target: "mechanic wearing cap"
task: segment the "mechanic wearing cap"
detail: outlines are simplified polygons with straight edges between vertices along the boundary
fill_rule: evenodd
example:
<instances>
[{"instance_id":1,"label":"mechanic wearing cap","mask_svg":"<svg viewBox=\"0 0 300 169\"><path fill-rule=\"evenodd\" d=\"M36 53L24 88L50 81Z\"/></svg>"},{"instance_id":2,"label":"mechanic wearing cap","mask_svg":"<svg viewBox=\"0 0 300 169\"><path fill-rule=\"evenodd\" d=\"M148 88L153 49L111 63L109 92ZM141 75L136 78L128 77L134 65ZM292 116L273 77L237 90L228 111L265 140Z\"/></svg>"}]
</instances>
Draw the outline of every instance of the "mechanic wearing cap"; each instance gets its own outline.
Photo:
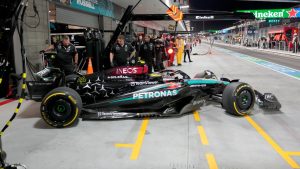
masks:
<instances>
[{"instance_id":1,"label":"mechanic wearing cap","mask_svg":"<svg viewBox=\"0 0 300 169\"><path fill-rule=\"evenodd\" d=\"M177 55L176 53L177 61L177 66L181 66L182 58L184 50L184 41L181 36L182 35L179 35L176 40L175 44L177 49Z\"/></svg>"},{"instance_id":2,"label":"mechanic wearing cap","mask_svg":"<svg viewBox=\"0 0 300 169\"><path fill-rule=\"evenodd\" d=\"M51 51L52 50L56 50L57 54L54 66L59 68L65 72L65 75L69 75L73 73L76 66L77 66L78 62L78 55L77 51L75 47L70 41L69 36L64 36L62 41L60 42L49 46L48 48L41 52Z\"/></svg>"},{"instance_id":3,"label":"mechanic wearing cap","mask_svg":"<svg viewBox=\"0 0 300 169\"><path fill-rule=\"evenodd\" d=\"M118 66L127 66L130 60L134 57L135 53L135 51L134 47L130 44L125 42L125 38L123 35L119 35L117 41L117 42L112 48L110 54L110 61L111 67Z\"/></svg>"},{"instance_id":4,"label":"mechanic wearing cap","mask_svg":"<svg viewBox=\"0 0 300 169\"><path fill-rule=\"evenodd\" d=\"M154 65L155 51L155 45L151 42L150 41L150 37L151 36L147 35L145 37L145 42L141 45L140 50L139 56L140 56L142 60L144 60L148 67L148 72L151 73L152 73L153 65Z\"/></svg>"}]
</instances>

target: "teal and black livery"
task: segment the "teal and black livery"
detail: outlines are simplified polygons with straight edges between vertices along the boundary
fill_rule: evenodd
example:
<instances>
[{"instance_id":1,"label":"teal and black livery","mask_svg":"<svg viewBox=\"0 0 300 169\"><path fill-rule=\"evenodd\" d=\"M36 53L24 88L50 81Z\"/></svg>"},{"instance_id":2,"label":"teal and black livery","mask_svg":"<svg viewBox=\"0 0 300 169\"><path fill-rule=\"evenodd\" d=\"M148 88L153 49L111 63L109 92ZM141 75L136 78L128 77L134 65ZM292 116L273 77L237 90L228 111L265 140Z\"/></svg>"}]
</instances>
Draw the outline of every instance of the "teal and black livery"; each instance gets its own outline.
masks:
<instances>
[{"instance_id":1,"label":"teal and black livery","mask_svg":"<svg viewBox=\"0 0 300 169\"><path fill-rule=\"evenodd\" d=\"M200 107L212 102L221 104L225 111L236 116L242 116L250 114L253 108L258 92L254 90L248 84L224 78L218 79L212 71L207 71L197 74L193 79L182 71L170 70L166 70L159 73L152 74L132 75L121 75L115 76L99 74L96 73L88 76L80 76L66 77L66 86L61 88L57 88L49 92L44 98L42 102L42 118L44 118L45 122L54 127L64 127L71 126L79 116L86 120L103 119L120 119L125 118L154 117L164 117L179 116L199 110ZM268 107L270 105L277 108L281 107L273 103L274 99L269 100L269 105L265 104L265 95L260 95L260 104ZM269 95L268 98L274 98L275 97ZM63 111L59 108L64 106Z\"/></svg>"}]
</instances>

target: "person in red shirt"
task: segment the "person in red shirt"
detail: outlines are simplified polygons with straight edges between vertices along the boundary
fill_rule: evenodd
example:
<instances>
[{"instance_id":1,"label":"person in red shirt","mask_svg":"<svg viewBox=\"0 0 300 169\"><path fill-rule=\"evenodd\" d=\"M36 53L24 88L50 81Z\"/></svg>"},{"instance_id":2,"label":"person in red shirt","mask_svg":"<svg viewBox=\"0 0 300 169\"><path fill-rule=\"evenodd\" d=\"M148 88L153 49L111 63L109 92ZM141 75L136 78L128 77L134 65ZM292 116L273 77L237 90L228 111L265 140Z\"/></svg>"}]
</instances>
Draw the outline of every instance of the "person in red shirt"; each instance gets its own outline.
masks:
<instances>
[{"instance_id":1,"label":"person in red shirt","mask_svg":"<svg viewBox=\"0 0 300 169\"><path fill-rule=\"evenodd\" d=\"M167 48L167 52L169 56L169 61L168 65L170 66L174 66L174 62L173 64L175 55L175 49L176 47L174 43L175 39L173 38L171 39L167 39L167 41L169 41Z\"/></svg>"}]
</instances>

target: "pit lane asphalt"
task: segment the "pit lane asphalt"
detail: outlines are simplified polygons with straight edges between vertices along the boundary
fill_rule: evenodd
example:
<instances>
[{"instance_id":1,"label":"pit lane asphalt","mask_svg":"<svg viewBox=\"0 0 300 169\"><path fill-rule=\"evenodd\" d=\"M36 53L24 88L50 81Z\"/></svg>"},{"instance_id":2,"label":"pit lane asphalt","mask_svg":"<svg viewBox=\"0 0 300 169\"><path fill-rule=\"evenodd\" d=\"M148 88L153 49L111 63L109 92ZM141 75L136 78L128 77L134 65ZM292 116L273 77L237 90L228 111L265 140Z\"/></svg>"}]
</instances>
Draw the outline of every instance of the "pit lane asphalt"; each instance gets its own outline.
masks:
<instances>
[{"instance_id":1,"label":"pit lane asphalt","mask_svg":"<svg viewBox=\"0 0 300 169\"><path fill-rule=\"evenodd\" d=\"M122 168L129 169L166 169L184 169L188 168L203 169L210 169L218 167L220 169L288 169L293 167L274 149L272 144L262 136L262 132L253 127L249 120L243 117L234 117L225 113L221 106L212 104L201 108L198 115L192 114L177 118L151 119L147 122L143 120L84 121L80 121L77 126L65 129L55 129L47 126L40 118L39 107L40 103L25 101L17 118L3 136L4 149L8 152L8 162L18 162L26 164L29 169L51 169L55 168L64 169L80 169L84 168L99 169L118 169ZM193 63L185 63L180 67L174 67L182 70L193 76L197 73L208 69L214 71L218 77L238 78L250 84L260 92L273 92L282 104L281 112L270 112L262 110L256 107L251 118L284 152L299 152L300 148L300 125L299 120L300 100L298 96L300 92L300 81L274 71L223 52L221 48L214 47L211 55L191 55ZM1 127L13 112L17 102L13 102L0 107L0 121ZM116 144L122 144L135 145L139 151L136 159L131 159L134 150L130 148L116 147ZM205 53L207 49L206 45L195 47L193 53ZM290 156L295 163L300 164L300 157L295 153L294 157Z\"/></svg>"},{"instance_id":2,"label":"pit lane asphalt","mask_svg":"<svg viewBox=\"0 0 300 169\"><path fill-rule=\"evenodd\" d=\"M265 53L267 52L253 50L253 48L249 48L245 50L244 48L239 48L227 46L222 45L218 44L214 44L215 47L219 47L233 51L239 53L245 54L254 57L262 59L275 63L292 68L299 70L300 70L300 56L299 54L299 58L292 57L288 57L273 53Z\"/></svg>"}]
</instances>

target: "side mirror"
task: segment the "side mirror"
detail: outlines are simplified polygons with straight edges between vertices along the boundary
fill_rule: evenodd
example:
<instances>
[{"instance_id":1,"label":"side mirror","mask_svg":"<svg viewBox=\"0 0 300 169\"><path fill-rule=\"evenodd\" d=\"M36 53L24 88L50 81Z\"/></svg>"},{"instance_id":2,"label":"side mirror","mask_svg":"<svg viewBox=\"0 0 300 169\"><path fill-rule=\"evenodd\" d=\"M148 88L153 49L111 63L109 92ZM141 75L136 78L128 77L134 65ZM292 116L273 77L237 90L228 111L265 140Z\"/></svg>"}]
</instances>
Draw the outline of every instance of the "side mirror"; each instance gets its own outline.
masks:
<instances>
[{"instance_id":1,"label":"side mirror","mask_svg":"<svg viewBox=\"0 0 300 169\"><path fill-rule=\"evenodd\" d=\"M230 81L232 82L239 82L239 79L234 79L232 80Z\"/></svg>"},{"instance_id":2,"label":"side mirror","mask_svg":"<svg viewBox=\"0 0 300 169\"><path fill-rule=\"evenodd\" d=\"M220 78L221 81L232 82L227 78L222 78L224 77Z\"/></svg>"}]
</instances>

